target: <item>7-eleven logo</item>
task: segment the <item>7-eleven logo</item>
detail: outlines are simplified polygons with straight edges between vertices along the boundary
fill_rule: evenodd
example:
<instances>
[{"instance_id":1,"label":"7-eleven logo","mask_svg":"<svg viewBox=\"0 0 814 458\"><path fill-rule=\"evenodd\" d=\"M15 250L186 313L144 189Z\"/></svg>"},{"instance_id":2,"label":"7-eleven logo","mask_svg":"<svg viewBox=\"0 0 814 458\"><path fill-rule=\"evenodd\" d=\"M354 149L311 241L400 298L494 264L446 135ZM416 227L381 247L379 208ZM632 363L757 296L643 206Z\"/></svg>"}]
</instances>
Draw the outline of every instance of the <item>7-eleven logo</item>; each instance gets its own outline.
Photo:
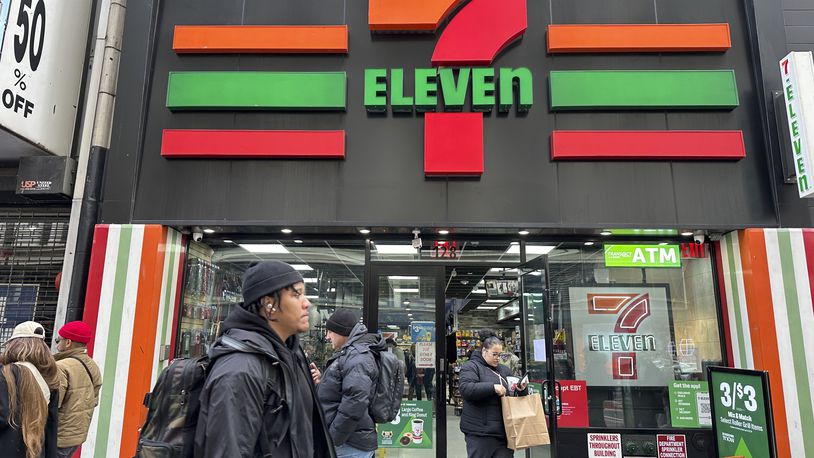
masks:
<instances>
[{"instance_id":1,"label":"7-eleven logo","mask_svg":"<svg viewBox=\"0 0 814 458\"><path fill-rule=\"evenodd\" d=\"M617 317L614 328L614 334L603 335L597 334L588 336L589 340L589 350L610 352L612 357L613 379L630 380L638 379L636 356L638 352L655 351L655 336L637 334L639 327L651 314L651 304L649 294L602 293L604 294L588 294L588 313L592 315L613 315Z\"/></svg>"},{"instance_id":2,"label":"7-eleven logo","mask_svg":"<svg viewBox=\"0 0 814 458\"><path fill-rule=\"evenodd\" d=\"M523 36L527 28L527 0L471 0L456 10L462 0L423 0L415 3L402 0L369 0L369 26L372 31L435 31L449 15L453 15L438 39L431 60L434 69L416 69L415 99L404 94L402 69L397 69L390 76L389 95L385 69L369 69L366 73L366 105L369 111L384 111L388 94L393 111L424 111L424 167L426 176L481 176L484 171L484 112L491 111L497 100L500 111L505 111L513 96L511 90L514 79L528 83L524 85L523 109L528 109L531 99L531 74L525 70L501 69L502 86L497 84L495 69L488 68L499 54L511 43ZM446 108L459 109L468 86L472 87L474 113L447 112L435 113L438 99L442 98ZM461 68L456 76L449 67L470 67L475 68Z\"/></svg>"}]
</instances>

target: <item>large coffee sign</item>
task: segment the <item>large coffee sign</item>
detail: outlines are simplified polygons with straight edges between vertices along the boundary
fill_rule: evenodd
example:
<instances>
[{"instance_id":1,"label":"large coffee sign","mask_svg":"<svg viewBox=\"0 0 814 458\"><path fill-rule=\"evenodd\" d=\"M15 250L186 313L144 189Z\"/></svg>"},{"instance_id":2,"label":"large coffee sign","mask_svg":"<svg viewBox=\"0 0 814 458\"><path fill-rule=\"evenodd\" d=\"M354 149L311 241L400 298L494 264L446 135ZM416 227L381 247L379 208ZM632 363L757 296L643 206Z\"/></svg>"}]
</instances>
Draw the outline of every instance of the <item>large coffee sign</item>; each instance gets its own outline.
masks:
<instances>
[{"instance_id":1,"label":"large coffee sign","mask_svg":"<svg viewBox=\"0 0 814 458\"><path fill-rule=\"evenodd\" d=\"M717 452L716 456L720 458L740 456L747 457L775 458L776 453L768 372L724 368L720 367L708 367L707 372L709 381L712 406L713 428Z\"/></svg>"},{"instance_id":2,"label":"large coffee sign","mask_svg":"<svg viewBox=\"0 0 814 458\"><path fill-rule=\"evenodd\" d=\"M814 197L814 182L810 146L811 135L814 134L814 63L811 52L792 52L780 61L780 67L790 135L794 160L794 168L797 178L798 190L800 197Z\"/></svg>"},{"instance_id":3,"label":"large coffee sign","mask_svg":"<svg viewBox=\"0 0 814 458\"><path fill-rule=\"evenodd\" d=\"M76 121L77 108L84 69L92 4L92 0L12 0L9 9L8 23L5 30L0 60L0 126L51 153L64 156L70 153Z\"/></svg>"}]
</instances>

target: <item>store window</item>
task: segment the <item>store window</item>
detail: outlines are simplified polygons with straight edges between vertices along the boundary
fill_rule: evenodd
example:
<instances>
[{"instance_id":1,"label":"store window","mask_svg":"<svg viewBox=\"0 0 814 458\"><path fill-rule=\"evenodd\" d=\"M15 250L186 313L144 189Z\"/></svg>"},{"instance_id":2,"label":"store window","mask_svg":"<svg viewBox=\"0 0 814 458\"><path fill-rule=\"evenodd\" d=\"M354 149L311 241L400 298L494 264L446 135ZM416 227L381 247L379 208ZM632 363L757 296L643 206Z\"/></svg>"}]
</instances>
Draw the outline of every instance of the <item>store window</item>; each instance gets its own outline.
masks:
<instances>
[{"instance_id":1,"label":"store window","mask_svg":"<svg viewBox=\"0 0 814 458\"><path fill-rule=\"evenodd\" d=\"M309 332L300 335L302 345L312 361L323 367L332 351L324 337L326 320L338 307L353 309L361 318L364 292L364 242L302 241L275 241L270 243L226 243L218 245L191 244L187 261L178 342L177 357L196 357L205 354L220 333L223 320L242 301L241 276L253 262L265 260L279 260L289 263L303 275L307 296L312 304Z\"/></svg>"},{"instance_id":2,"label":"store window","mask_svg":"<svg viewBox=\"0 0 814 458\"><path fill-rule=\"evenodd\" d=\"M524 283L530 285L527 303L529 307L528 342L530 367L541 375L545 375L545 355L535 353L535 344L546 338L544 319L547 305L553 317L553 334L551 340L555 375L569 398L562 401L567 407L558 419L560 427L643 428L706 428L711 426L705 372L706 366L723 364L712 263L706 249L704 258L682 259L680 268L610 268L605 266L602 247L561 248L549 253L548 302L538 297L544 289L544 279L528 277ZM588 396L575 394L584 390Z\"/></svg>"}]
</instances>

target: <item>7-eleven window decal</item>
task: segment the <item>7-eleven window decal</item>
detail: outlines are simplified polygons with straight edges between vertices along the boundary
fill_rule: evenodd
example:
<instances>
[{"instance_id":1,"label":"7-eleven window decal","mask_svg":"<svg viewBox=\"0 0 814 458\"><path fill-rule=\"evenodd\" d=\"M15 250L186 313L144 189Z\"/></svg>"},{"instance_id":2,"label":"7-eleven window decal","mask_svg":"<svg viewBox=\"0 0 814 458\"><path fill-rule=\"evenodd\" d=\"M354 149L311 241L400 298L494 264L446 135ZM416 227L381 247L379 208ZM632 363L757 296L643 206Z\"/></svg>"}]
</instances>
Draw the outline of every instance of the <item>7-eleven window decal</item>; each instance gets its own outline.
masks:
<instances>
[{"instance_id":1,"label":"7-eleven window decal","mask_svg":"<svg viewBox=\"0 0 814 458\"><path fill-rule=\"evenodd\" d=\"M667 286L630 287L612 287L568 288L571 304L571 317L574 339L574 362L577 379L586 379L590 385L609 386L662 386L674 378L672 357L670 352L671 332Z\"/></svg>"}]
</instances>

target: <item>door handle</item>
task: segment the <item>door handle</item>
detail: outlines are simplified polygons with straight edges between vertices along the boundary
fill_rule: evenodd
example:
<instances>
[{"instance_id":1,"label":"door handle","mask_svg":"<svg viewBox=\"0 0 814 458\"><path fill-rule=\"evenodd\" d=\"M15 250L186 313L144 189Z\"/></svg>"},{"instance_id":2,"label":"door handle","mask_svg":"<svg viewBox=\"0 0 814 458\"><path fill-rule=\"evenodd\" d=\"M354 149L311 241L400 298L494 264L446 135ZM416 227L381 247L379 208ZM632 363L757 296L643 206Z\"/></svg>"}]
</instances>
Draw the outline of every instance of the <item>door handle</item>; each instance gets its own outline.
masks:
<instances>
[{"instance_id":1,"label":"door handle","mask_svg":"<svg viewBox=\"0 0 814 458\"><path fill-rule=\"evenodd\" d=\"M552 401L556 407L555 409L557 417L562 415L562 404L561 400L562 396L562 388L560 382L556 381L554 383L553 397L549 388L549 381L547 380L543 382L543 390L545 398L544 408L544 412L546 415L550 415Z\"/></svg>"}]
</instances>

